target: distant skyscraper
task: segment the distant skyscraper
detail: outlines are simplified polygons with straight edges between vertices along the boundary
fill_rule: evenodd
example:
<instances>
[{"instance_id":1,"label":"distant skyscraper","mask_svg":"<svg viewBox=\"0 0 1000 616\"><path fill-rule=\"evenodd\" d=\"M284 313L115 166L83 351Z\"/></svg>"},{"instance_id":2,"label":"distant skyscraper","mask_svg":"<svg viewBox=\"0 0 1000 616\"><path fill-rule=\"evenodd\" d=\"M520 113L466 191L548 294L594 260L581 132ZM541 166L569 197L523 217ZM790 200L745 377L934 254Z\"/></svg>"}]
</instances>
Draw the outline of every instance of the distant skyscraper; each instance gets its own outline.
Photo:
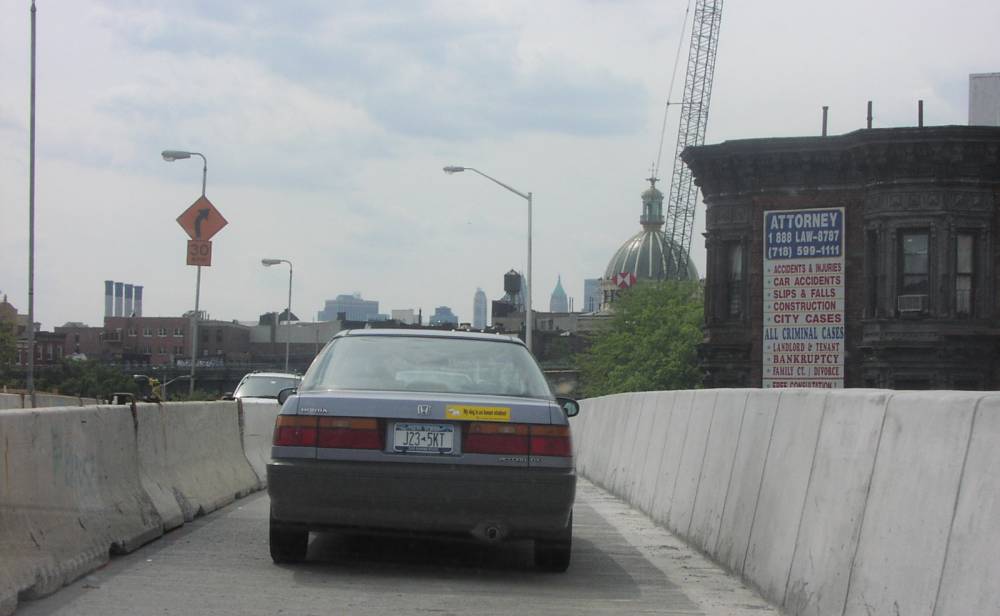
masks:
<instances>
[{"instance_id":1,"label":"distant skyscraper","mask_svg":"<svg viewBox=\"0 0 1000 616\"><path fill-rule=\"evenodd\" d=\"M475 329L481 330L487 328L487 296L481 288L478 288L474 296L473 327Z\"/></svg>"},{"instance_id":2,"label":"distant skyscraper","mask_svg":"<svg viewBox=\"0 0 1000 616\"><path fill-rule=\"evenodd\" d=\"M557 280L557 284L551 295L549 310L551 312L569 312L567 296L561 284L561 274Z\"/></svg>"},{"instance_id":3,"label":"distant skyscraper","mask_svg":"<svg viewBox=\"0 0 1000 616\"><path fill-rule=\"evenodd\" d=\"M584 312L595 312L600 309L601 299L601 278L584 279L584 304L582 310Z\"/></svg>"},{"instance_id":4,"label":"distant skyscraper","mask_svg":"<svg viewBox=\"0 0 1000 616\"><path fill-rule=\"evenodd\" d=\"M969 125L994 126L1000 126L1000 73L970 74L969 117Z\"/></svg>"},{"instance_id":5,"label":"distant skyscraper","mask_svg":"<svg viewBox=\"0 0 1000 616\"><path fill-rule=\"evenodd\" d=\"M347 320L360 321L379 320L379 302L372 300L363 300L360 294L347 295L342 293L333 300L326 300L324 309L318 312L317 321L330 321L337 320L339 313L345 313Z\"/></svg>"},{"instance_id":6,"label":"distant skyscraper","mask_svg":"<svg viewBox=\"0 0 1000 616\"><path fill-rule=\"evenodd\" d=\"M458 322L458 318L448 306L440 306L435 308L435 313L431 316L429 321L430 325L446 325L448 324L457 326Z\"/></svg>"},{"instance_id":7,"label":"distant skyscraper","mask_svg":"<svg viewBox=\"0 0 1000 616\"><path fill-rule=\"evenodd\" d=\"M391 312L391 319L404 324L417 324L417 317L414 309L393 309Z\"/></svg>"}]
</instances>

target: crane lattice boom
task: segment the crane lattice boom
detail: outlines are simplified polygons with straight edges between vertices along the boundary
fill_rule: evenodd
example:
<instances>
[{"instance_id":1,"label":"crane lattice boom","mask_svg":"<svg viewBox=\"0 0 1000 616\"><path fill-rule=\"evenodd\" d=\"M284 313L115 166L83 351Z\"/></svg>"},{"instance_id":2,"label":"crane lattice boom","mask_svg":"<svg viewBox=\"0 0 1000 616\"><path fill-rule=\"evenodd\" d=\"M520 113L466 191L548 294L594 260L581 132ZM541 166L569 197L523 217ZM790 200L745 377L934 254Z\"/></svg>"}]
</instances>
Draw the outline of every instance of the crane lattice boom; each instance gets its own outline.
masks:
<instances>
[{"instance_id":1,"label":"crane lattice boom","mask_svg":"<svg viewBox=\"0 0 1000 616\"><path fill-rule=\"evenodd\" d=\"M681 159L680 154L688 146L702 145L705 139L721 21L722 0L697 0L692 25L691 40L679 122L673 172L666 212L666 233L683 253L679 263L686 263L691 246L698 190L694 183L691 172Z\"/></svg>"}]
</instances>

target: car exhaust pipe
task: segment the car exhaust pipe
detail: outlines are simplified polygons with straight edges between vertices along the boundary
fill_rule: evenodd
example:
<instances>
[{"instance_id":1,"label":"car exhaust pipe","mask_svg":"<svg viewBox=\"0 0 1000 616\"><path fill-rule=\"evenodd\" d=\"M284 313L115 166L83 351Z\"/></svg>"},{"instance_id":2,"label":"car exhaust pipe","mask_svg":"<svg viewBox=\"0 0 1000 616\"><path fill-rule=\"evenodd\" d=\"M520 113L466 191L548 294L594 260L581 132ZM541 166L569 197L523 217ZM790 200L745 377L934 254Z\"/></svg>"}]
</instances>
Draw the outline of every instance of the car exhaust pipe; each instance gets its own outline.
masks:
<instances>
[{"instance_id":1,"label":"car exhaust pipe","mask_svg":"<svg viewBox=\"0 0 1000 616\"><path fill-rule=\"evenodd\" d=\"M493 544L498 543L504 539L508 533L506 528L501 524L492 521L479 523L472 533L476 538L487 543Z\"/></svg>"}]
</instances>

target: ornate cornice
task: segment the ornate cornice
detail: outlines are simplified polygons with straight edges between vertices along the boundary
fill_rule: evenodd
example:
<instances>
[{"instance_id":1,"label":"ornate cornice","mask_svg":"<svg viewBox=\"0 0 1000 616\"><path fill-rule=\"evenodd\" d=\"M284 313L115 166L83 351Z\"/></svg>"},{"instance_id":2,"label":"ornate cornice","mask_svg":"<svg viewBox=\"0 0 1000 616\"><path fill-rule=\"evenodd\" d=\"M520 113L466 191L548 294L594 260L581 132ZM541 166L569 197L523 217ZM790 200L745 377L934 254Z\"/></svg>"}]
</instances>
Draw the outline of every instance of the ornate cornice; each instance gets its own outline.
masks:
<instances>
[{"instance_id":1,"label":"ornate cornice","mask_svg":"<svg viewBox=\"0 0 1000 616\"><path fill-rule=\"evenodd\" d=\"M707 200L741 194L797 191L815 189L846 189L898 183L955 183L979 185L1000 185L1000 127L960 126L922 128L868 129L831 137L774 138L728 141L720 144L686 148L682 154Z\"/></svg>"}]
</instances>

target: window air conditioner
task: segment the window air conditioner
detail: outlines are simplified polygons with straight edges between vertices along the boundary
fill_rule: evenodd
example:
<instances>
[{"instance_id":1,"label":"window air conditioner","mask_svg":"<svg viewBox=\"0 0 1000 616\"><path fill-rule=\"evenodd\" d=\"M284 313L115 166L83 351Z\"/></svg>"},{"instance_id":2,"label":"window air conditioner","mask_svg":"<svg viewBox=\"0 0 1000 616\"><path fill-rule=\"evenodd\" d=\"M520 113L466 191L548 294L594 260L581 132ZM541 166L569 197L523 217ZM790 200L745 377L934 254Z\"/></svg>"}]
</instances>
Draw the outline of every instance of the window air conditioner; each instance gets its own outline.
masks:
<instances>
[{"instance_id":1,"label":"window air conditioner","mask_svg":"<svg viewBox=\"0 0 1000 616\"><path fill-rule=\"evenodd\" d=\"M899 295L897 298L897 308L900 313L918 313L926 311L927 307L927 295L921 294L919 295Z\"/></svg>"}]
</instances>

